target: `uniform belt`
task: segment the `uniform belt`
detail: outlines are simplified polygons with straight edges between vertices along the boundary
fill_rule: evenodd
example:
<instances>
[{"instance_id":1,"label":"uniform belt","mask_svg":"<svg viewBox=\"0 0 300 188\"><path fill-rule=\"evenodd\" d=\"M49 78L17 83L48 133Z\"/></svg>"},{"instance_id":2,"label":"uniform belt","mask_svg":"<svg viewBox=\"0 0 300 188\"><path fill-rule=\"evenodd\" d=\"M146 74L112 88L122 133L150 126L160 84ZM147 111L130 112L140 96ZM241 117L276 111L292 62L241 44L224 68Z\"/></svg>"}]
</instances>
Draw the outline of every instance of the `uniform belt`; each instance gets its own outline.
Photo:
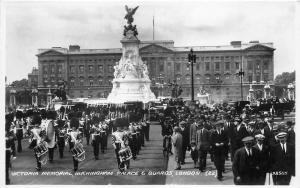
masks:
<instances>
[{"instance_id":1,"label":"uniform belt","mask_svg":"<svg viewBox=\"0 0 300 188\"><path fill-rule=\"evenodd\" d=\"M15 128L18 129L24 129L22 128Z\"/></svg>"}]
</instances>

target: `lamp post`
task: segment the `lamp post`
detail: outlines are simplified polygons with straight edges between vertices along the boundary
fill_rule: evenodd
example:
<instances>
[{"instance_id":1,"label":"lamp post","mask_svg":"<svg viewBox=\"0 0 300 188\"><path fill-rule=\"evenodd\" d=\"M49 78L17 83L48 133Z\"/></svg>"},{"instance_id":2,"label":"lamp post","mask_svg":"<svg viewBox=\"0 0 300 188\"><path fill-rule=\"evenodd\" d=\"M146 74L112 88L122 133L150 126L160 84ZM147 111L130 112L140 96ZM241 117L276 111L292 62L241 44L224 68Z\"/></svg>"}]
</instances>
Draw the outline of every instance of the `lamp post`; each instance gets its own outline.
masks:
<instances>
[{"instance_id":1,"label":"lamp post","mask_svg":"<svg viewBox=\"0 0 300 188\"><path fill-rule=\"evenodd\" d=\"M193 70L193 66L195 62L196 64L196 55L193 54L193 49L191 49L189 54L188 55L188 66L190 63L191 67L191 101L194 102L194 81Z\"/></svg>"},{"instance_id":2,"label":"lamp post","mask_svg":"<svg viewBox=\"0 0 300 188\"><path fill-rule=\"evenodd\" d=\"M162 74L158 74L160 75L157 77L158 82L156 82L156 84L158 87L160 92L160 96L163 96L163 89L164 85L163 81L164 77L163 78Z\"/></svg>"},{"instance_id":3,"label":"lamp post","mask_svg":"<svg viewBox=\"0 0 300 188\"><path fill-rule=\"evenodd\" d=\"M241 101L243 101L243 80L244 72L242 68L242 65L241 68L239 72L238 73L239 78L240 76L240 80L241 94Z\"/></svg>"}]
</instances>

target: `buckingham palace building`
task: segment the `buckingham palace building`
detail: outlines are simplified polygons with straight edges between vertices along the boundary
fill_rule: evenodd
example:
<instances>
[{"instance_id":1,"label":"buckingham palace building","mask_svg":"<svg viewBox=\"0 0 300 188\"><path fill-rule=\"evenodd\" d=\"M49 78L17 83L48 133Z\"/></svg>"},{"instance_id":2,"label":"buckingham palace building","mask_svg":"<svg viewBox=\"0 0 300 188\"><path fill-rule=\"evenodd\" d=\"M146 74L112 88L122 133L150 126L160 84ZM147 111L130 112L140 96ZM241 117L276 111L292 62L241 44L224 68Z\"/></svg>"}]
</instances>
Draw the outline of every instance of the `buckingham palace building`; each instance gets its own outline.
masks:
<instances>
[{"instance_id":1,"label":"buckingham palace building","mask_svg":"<svg viewBox=\"0 0 300 188\"><path fill-rule=\"evenodd\" d=\"M141 41L140 48L140 54L143 61L147 64L149 72L149 77L152 82L151 88L157 97L171 97L171 83L175 83L183 89L183 91L180 97L187 99L191 98L191 68L187 58L192 48L197 58L193 69L194 81L194 96L197 100L197 95L204 90L211 95L211 100L217 102L235 100L247 100L250 84L255 91L257 98L263 97L263 88L268 83L271 87L272 92L274 76L274 50L273 43L261 43L258 41L251 41L247 44L240 41L232 41L229 45L211 46L194 46L176 47L173 40L156 40L152 41ZM122 53L122 48L98 49L81 49L79 45L70 45L69 48L55 47L47 49L39 49L37 54L38 60L38 85L39 99L40 103L45 103L48 91L53 92L61 83L65 83L67 95L71 98L106 98L112 89L112 81L114 77L114 65L120 60ZM244 94L241 97L241 87ZM239 73L244 72L243 77ZM241 76L243 80L241 84Z\"/></svg>"}]
</instances>

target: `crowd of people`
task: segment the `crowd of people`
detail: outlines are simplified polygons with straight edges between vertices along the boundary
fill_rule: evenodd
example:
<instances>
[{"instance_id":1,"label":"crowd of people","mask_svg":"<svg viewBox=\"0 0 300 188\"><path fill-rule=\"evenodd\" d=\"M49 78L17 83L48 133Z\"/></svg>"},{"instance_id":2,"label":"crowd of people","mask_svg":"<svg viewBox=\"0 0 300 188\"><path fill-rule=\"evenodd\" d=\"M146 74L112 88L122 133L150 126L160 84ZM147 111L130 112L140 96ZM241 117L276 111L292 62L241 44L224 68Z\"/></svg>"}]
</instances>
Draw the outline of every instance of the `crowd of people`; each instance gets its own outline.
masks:
<instances>
[{"instance_id":1,"label":"crowd of people","mask_svg":"<svg viewBox=\"0 0 300 188\"><path fill-rule=\"evenodd\" d=\"M294 122L290 121L285 122L274 122L274 119L266 114L251 114L251 111L243 109L241 113L237 113L232 107L225 105L218 105L211 108L202 105L194 105L186 106L177 104L175 108L170 106L165 111L165 113L160 115L160 120L162 127L162 136L166 137L168 135L172 136L173 149L177 165L176 170L180 170L185 163L186 155L186 151L190 151L194 164L194 168L198 168L203 173L206 169L207 157L208 153L217 170L217 177L221 182L223 179L225 160L231 160L235 184L244 185L262 185L266 183L266 176L268 172L272 176L274 185L289 185L292 176L295 176L295 141ZM165 146L166 141L164 139L164 148Z\"/></svg>"},{"instance_id":2,"label":"crowd of people","mask_svg":"<svg viewBox=\"0 0 300 188\"><path fill-rule=\"evenodd\" d=\"M223 104L215 105L211 107L198 104L188 104L180 100L170 100L163 113L159 114L159 120L162 129L163 143L163 149L175 155L176 171L184 168L188 150L194 162L194 167L205 173L209 155L215 166L218 180L222 181L225 170L225 160L231 160L234 179L234 183L242 185L265 184L267 174L271 174L274 185L288 185L292 176L295 176L295 141L294 122L278 123L267 114L251 114L247 107L239 113L231 106ZM77 172L79 162L84 161L85 152L83 146L83 142L93 147L94 160L98 160L100 151L105 154L110 133L118 166L121 171L130 167L130 159L135 160L141 149L149 139L150 122L147 110L140 107L126 106L96 106L87 108L83 110L62 108L58 111L33 109L13 112L6 115L6 183L10 184L9 171L12 160L17 157L17 152L23 152L22 139L27 138L31 140L29 146L36 158L36 170L40 171L46 162L53 163L54 148L58 148L60 158L64 158L66 144L73 157L73 170Z\"/></svg>"}]
</instances>

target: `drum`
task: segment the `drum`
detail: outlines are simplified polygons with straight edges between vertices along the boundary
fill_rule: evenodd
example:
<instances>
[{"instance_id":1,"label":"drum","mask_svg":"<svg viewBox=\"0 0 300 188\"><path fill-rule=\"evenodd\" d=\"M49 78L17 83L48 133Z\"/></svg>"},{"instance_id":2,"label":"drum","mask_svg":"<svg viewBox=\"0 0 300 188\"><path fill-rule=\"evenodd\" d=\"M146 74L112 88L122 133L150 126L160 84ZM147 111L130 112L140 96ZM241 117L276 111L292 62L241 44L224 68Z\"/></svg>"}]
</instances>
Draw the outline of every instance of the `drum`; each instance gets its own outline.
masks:
<instances>
[{"instance_id":1,"label":"drum","mask_svg":"<svg viewBox=\"0 0 300 188\"><path fill-rule=\"evenodd\" d=\"M83 148L83 145L79 143L80 144L75 144L75 146L69 151L73 154L72 155L75 159L76 160L80 162L84 160L85 158L85 152Z\"/></svg>"},{"instance_id":2,"label":"drum","mask_svg":"<svg viewBox=\"0 0 300 188\"><path fill-rule=\"evenodd\" d=\"M122 149L118 152L119 156L120 162L123 162L131 159L132 157L132 153L129 147L125 147L127 148Z\"/></svg>"},{"instance_id":3,"label":"drum","mask_svg":"<svg viewBox=\"0 0 300 188\"><path fill-rule=\"evenodd\" d=\"M41 142L41 143L33 148L35 153L37 156L38 157L42 156L43 155L48 152L48 148L46 146L45 142Z\"/></svg>"}]
</instances>

